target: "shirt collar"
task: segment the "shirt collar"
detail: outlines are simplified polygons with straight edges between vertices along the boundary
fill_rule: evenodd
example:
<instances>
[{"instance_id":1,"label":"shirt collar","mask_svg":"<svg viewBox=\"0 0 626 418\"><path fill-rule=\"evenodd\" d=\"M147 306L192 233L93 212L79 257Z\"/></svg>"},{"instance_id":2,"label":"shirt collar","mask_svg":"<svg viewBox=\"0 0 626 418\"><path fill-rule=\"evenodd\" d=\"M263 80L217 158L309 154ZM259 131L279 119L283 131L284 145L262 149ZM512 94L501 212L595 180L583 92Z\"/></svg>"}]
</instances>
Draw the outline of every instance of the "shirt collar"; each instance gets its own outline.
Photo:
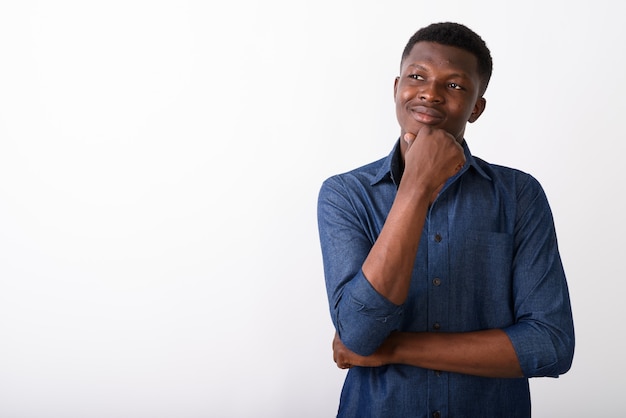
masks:
<instances>
[{"instance_id":1,"label":"shirt collar","mask_svg":"<svg viewBox=\"0 0 626 418\"><path fill-rule=\"evenodd\" d=\"M384 159L383 163L370 185L374 185L386 179L392 181L398 188L404 168L401 156L400 145L400 138L395 143L393 148L389 155ZM480 175L489 180L491 180L491 178L478 163L471 153L466 141L464 140L462 144L466 158L466 162L463 168L454 176L449 180L452 180L460 176L472 166Z\"/></svg>"}]
</instances>

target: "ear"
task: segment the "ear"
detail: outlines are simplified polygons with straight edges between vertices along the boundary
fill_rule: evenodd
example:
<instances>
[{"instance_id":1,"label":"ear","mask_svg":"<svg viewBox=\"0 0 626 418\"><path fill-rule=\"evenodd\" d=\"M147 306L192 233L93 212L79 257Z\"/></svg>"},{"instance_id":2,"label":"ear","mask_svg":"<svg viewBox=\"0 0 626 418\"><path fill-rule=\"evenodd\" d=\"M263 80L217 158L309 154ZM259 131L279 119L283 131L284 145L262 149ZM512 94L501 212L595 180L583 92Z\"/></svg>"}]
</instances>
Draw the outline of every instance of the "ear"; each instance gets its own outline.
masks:
<instances>
[{"instance_id":1,"label":"ear","mask_svg":"<svg viewBox=\"0 0 626 418\"><path fill-rule=\"evenodd\" d=\"M396 77L394 83L394 101L395 103L397 91L400 77Z\"/></svg>"},{"instance_id":2,"label":"ear","mask_svg":"<svg viewBox=\"0 0 626 418\"><path fill-rule=\"evenodd\" d=\"M484 111L486 106L486 100L484 97L480 97L476 102L473 109L471 114L468 120L471 123L475 122L480 116Z\"/></svg>"}]
</instances>

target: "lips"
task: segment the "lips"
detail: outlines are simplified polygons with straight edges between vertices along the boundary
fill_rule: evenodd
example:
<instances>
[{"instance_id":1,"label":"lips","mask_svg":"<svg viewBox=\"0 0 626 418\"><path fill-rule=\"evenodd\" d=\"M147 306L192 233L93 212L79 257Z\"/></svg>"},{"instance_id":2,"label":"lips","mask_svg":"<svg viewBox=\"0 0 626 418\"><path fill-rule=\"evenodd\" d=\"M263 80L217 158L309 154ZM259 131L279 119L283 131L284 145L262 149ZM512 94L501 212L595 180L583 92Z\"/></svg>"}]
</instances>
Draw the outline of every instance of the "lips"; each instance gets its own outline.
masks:
<instances>
[{"instance_id":1,"label":"lips","mask_svg":"<svg viewBox=\"0 0 626 418\"><path fill-rule=\"evenodd\" d=\"M410 109L411 113L416 120L421 123L429 125L435 125L441 122L444 118L444 114L437 110L430 107L424 106L416 106Z\"/></svg>"}]
</instances>

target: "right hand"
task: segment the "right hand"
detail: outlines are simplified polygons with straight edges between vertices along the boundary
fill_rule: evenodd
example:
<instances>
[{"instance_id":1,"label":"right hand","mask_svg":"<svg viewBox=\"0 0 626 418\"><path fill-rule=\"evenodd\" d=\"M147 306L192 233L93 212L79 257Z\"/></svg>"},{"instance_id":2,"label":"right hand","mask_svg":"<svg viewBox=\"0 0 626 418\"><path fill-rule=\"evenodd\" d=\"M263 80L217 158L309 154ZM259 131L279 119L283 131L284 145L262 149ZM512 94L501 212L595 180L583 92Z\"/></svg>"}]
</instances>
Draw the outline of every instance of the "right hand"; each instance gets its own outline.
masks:
<instances>
[{"instance_id":1,"label":"right hand","mask_svg":"<svg viewBox=\"0 0 626 418\"><path fill-rule=\"evenodd\" d=\"M465 163L465 155L462 147L451 134L442 129L425 126L418 131L417 135L410 133L405 133L402 139L408 144L404 155L405 163L405 170L403 176L403 182L406 176L408 180L429 190L436 196L446 180L458 172Z\"/></svg>"}]
</instances>

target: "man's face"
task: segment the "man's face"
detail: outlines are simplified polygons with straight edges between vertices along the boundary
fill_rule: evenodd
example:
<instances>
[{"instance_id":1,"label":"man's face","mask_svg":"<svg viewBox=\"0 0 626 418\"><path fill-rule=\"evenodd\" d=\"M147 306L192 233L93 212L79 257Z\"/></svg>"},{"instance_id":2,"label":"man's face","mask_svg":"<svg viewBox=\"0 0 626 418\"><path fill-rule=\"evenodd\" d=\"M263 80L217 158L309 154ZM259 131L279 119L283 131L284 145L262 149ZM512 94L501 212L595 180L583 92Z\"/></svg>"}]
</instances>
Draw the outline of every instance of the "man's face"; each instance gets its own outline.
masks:
<instances>
[{"instance_id":1,"label":"man's face","mask_svg":"<svg viewBox=\"0 0 626 418\"><path fill-rule=\"evenodd\" d=\"M477 68L477 59L470 53L458 48L430 42L418 42L413 47L409 56L403 59L400 76L396 78L394 89L397 118L401 128L401 136L408 132L416 134L424 124L443 129L451 134L461 143L463 137L466 123L475 121L484 110L485 100L479 96L481 84Z\"/></svg>"}]
</instances>

